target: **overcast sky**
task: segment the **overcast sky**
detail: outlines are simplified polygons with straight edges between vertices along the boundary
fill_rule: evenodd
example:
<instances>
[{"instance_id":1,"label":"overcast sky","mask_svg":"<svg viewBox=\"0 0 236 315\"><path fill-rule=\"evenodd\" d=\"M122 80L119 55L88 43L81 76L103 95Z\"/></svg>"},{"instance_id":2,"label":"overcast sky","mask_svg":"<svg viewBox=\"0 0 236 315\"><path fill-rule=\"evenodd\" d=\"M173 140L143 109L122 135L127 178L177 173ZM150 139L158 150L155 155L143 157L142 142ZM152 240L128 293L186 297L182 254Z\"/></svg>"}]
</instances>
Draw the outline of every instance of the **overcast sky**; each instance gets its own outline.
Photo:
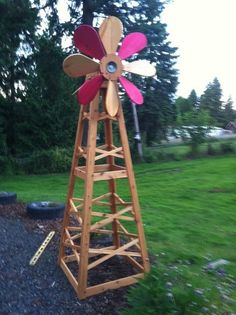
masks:
<instances>
[{"instance_id":1,"label":"overcast sky","mask_svg":"<svg viewBox=\"0 0 236 315\"><path fill-rule=\"evenodd\" d=\"M173 45L178 47L178 53L179 57L176 66L179 70L179 84L177 94L179 96L187 97L194 88L199 96L203 93L207 84L217 77L220 81L223 92L223 99L226 100L230 95L233 99L235 109L236 107L236 7L236 0L174 0L166 8L162 15L162 21L166 23L169 34L169 38Z\"/></svg>"}]
</instances>

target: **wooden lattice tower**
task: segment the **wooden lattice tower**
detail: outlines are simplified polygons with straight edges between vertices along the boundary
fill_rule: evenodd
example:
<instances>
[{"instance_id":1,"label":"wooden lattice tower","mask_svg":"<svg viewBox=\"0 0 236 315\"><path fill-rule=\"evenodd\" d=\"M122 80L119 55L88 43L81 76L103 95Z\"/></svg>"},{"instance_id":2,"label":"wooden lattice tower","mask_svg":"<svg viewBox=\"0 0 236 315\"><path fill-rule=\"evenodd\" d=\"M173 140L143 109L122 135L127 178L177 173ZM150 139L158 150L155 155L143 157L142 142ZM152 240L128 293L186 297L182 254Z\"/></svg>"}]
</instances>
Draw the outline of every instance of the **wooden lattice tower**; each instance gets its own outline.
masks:
<instances>
[{"instance_id":1,"label":"wooden lattice tower","mask_svg":"<svg viewBox=\"0 0 236 315\"><path fill-rule=\"evenodd\" d=\"M89 103L89 105L81 107L76 137L68 191L66 210L64 216L59 255L59 263L80 299L112 289L133 284L147 272L150 268L140 211L139 203L122 107L118 95L118 91L116 83L116 72L120 77L123 66L114 55L114 50L108 42L114 41L114 36L109 27L113 26L117 30L117 25L122 25L118 18L110 17L100 26L100 35L106 48L107 55L103 57L99 66L100 71L84 56L79 54L70 56L65 60L64 69L70 76L77 76L90 73L92 68L96 73L92 74L78 91L78 100L83 104ZM114 269L119 264L126 267L127 273L123 276L117 276ZM101 274L102 266L109 268L109 262L112 267L109 271L110 278L107 282L107 276L103 278ZM102 145L97 144L98 128L104 132L104 141ZM125 200L124 196L119 195L121 185L126 185L129 199ZM118 129L120 138L115 146L113 139L113 128ZM86 125L88 125L87 145L83 145L82 140ZM88 46L79 47L78 43L77 47L83 52L88 54ZM74 69L78 60L83 63L79 71ZM81 27L91 31L91 26L81 26L78 32L80 35ZM82 69L85 63L87 67L90 62L87 72ZM91 90L92 96L88 97L88 86ZM130 63L128 71L132 72L132 63ZM103 73L103 69L107 69L107 73ZM101 79L101 72L105 79ZM85 35L83 40L87 40ZM102 194L101 189L105 190ZM100 83L96 85L99 79ZM127 92L128 88L124 86ZM77 189L77 180L79 185Z\"/></svg>"}]
</instances>

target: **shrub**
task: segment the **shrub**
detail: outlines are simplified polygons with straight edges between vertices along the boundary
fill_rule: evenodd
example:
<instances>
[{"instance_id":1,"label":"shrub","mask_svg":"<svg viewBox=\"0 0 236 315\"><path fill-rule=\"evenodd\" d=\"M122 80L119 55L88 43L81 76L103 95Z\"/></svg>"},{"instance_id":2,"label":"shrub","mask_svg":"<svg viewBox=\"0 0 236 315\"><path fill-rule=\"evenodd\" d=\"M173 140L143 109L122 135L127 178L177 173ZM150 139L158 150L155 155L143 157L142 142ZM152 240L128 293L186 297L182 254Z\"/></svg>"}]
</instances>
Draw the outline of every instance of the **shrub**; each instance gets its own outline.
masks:
<instances>
[{"instance_id":1,"label":"shrub","mask_svg":"<svg viewBox=\"0 0 236 315\"><path fill-rule=\"evenodd\" d=\"M211 155L210 156L218 154L217 153L217 151L211 143L208 143L207 148L207 155Z\"/></svg>"},{"instance_id":2,"label":"shrub","mask_svg":"<svg viewBox=\"0 0 236 315\"><path fill-rule=\"evenodd\" d=\"M223 154L232 153L234 152L234 148L233 144L228 142L229 143L225 142L227 143L221 143L220 146L221 151Z\"/></svg>"},{"instance_id":3,"label":"shrub","mask_svg":"<svg viewBox=\"0 0 236 315\"><path fill-rule=\"evenodd\" d=\"M27 174L36 174L51 173L55 173L69 171L71 163L72 157L72 149L59 148L57 147L52 149L33 152L32 155L24 158L16 158L15 161L16 169L18 173L23 172Z\"/></svg>"},{"instance_id":4,"label":"shrub","mask_svg":"<svg viewBox=\"0 0 236 315\"><path fill-rule=\"evenodd\" d=\"M210 125L211 119L208 112L203 110L196 111L195 109L195 111L187 112L182 115L179 116L178 119L179 132L182 139L186 144L190 146L190 152L192 157L196 157L198 154L199 149L200 145L206 141L207 136L209 129L209 127L205 127Z\"/></svg>"},{"instance_id":5,"label":"shrub","mask_svg":"<svg viewBox=\"0 0 236 315\"><path fill-rule=\"evenodd\" d=\"M173 152L166 152L163 150L162 149L158 150L158 149L154 151L152 148L145 148L144 153L144 160L146 163L150 163L166 161L176 161L180 160L180 158L178 154Z\"/></svg>"},{"instance_id":6,"label":"shrub","mask_svg":"<svg viewBox=\"0 0 236 315\"><path fill-rule=\"evenodd\" d=\"M13 161L11 157L7 156L0 156L0 174L5 174L9 175L14 173L13 168Z\"/></svg>"},{"instance_id":7,"label":"shrub","mask_svg":"<svg viewBox=\"0 0 236 315\"><path fill-rule=\"evenodd\" d=\"M155 152L147 151L145 151L144 154L144 161L147 163L152 163L157 161L156 155Z\"/></svg>"},{"instance_id":8,"label":"shrub","mask_svg":"<svg viewBox=\"0 0 236 315\"><path fill-rule=\"evenodd\" d=\"M210 314L233 314L231 307L233 302L231 296L233 293L236 282L231 276L224 276L216 274L219 271L212 271L212 275L206 271L202 270L198 273L192 271L189 262L186 264L170 265L166 267L162 266L154 266L151 272L146 276L144 280L140 280L139 284L135 287L129 290L128 296L129 308L121 312L120 315L141 315L145 314L156 315L169 315L176 314L180 315L185 314L191 315ZM205 281L208 277L208 282Z\"/></svg>"}]
</instances>

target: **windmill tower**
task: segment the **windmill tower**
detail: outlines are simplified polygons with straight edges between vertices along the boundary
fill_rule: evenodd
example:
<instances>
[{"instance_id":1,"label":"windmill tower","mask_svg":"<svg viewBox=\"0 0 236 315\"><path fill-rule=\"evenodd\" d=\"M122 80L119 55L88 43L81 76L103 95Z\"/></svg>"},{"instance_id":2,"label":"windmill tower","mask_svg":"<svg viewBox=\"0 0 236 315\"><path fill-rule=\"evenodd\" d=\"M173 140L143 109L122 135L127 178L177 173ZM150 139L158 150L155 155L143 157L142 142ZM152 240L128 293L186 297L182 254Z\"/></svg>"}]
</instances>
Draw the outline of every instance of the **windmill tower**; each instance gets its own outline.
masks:
<instances>
[{"instance_id":1,"label":"windmill tower","mask_svg":"<svg viewBox=\"0 0 236 315\"><path fill-rule=\"evenodd\" d=\"M141 33L132 33L125 37L117 53L116 52L123 30L121 21L115 17L109 17L100 25L99 35L93 27L86 25L82 25L75 30L74 37L75 45L81 53L71 55L65 59L63 66L65 72L71 77L87 76L85 82L76 92L78 102L82 104L78 123L68 191L66 211L64 216L59 255L59 263L67 277L80 299L112 289L133 284L150 269L133 170L122 107L119 97L117 80L121 84L133 102L143 104L143 98L141 92L128 80L121 75L124 71L152 77L155 73L155 68L145 60L124 63L123 60L143 49L147 43L145 35ZM121 264L127 266L127 273L123 278L112 273L115 264ZM100 267L105 265L109 269L110 280L102 280ZM104 131L104 143L100 145L97 142L98 128L102 127ZM88 134L87 145L83 147L82 140L86 120L88 124ZM120 140L118 145L113 141L113 128L119 129ZM129 195L129 201L119 194L120 189L125 196ZM112 267L108 266L112 260ZM127 191L123 192L125 186Z\"/></svg>"}]
</instances>

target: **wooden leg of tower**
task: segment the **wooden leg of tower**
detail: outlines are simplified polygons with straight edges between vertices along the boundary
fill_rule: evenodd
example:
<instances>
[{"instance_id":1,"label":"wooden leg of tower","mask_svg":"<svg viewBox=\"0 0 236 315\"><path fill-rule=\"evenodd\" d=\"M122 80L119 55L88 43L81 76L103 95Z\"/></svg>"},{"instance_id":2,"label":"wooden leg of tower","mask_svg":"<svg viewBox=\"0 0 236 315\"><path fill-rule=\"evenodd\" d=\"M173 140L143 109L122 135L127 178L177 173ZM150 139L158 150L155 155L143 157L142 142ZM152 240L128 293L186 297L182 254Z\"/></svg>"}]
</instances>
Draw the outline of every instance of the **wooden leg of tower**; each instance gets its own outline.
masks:
<instances>
[{"instance_id":1,"label":"wooden leg of tower","mask_svg":"<svg viewBox=\"0 0 236 315\"><path fill-rule=\"evenodd\" d=\"M68 225L69 221L70 201L73 196L73 194L75 183L75 179L74 170L76 166L78 166L79 155L82 141L83 133L83 124L84 126L83 115L85 110L85 106L82 106L80 112L77 129L75 143L73 156L70 174L68 191L67 195L67 199L64 216L62 228L60 244L58 261L60 265L60 263L65 254L65 249L64 245L66 233L65 234L65 229Z\"/></svg>"},{"instance_id":2,"label":"wooden leg of tower","mask_svg":"<svg viewBox=\"0 0 236 315\"><path fill-rule=\"evenodd\" d=\"M126 129L123 112L121 104L120 104L118 112L118 120L120 135L121 140L123 148L125 161L128 177L129 184L131 193L133 208L133 210L137 227L138 234L141 254L143 261L144 271L147 272L150 270L150 265L147 250L144 233L140 210L140 207L137 192L136 183L135 181L133 169L129 145Z\"/></svg>"},{"instance_id":3,"label":"wooden leg of tower","mask_svg":"<svg viewBox=\"0 0 236 315\"><path fill-rule=\"evenodd\" d=\"M98 116L99 92L94 100L90 104L90 115L89 124L88 141L87 148L86 171L85 187L84 196L84 203L83 212L82 219L83 217L80 249L80 259L78 281L78 294L80 298L86 297L87 282L88 274L88 265L89 249L90 237L91 215L92 208L93 186L94 167L95 161L96 140L97 132L97 124Z\"/></svg>"},{"instance_id":4,"label":"wooden leg of tower","mask_svg":"<svg viewBox=\"0 0 236 315\"><path fill-rule=\"evenodd\" d=\"M106 119L105 122L105 133L106 143L109 151L113 149L113 139L112 126L112 122L110 119ZM115 192L116 194L116 184L115 179L112 179L108 181L109 189L109 191L111 194L110 200L111 204L111 213L115 213L117 212L116 205ZM118 227L117 220L115 219L112 224L113 234L113 243L116 248L119 248L120 244L120 240L118 232ZM107 163L110 165L115 165L114 156L108 156L107 159Z\"/></svg>"}]
</instances>

